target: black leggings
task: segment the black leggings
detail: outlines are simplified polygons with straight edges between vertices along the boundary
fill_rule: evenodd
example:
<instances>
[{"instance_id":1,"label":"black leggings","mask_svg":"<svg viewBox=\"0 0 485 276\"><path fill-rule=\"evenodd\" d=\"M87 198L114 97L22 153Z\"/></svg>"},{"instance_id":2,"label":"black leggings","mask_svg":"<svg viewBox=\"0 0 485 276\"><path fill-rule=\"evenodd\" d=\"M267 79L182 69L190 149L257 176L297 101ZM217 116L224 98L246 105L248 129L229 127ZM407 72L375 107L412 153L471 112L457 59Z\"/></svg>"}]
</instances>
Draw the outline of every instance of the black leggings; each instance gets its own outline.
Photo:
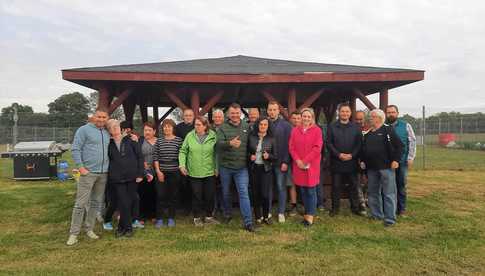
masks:
<instances>
[{"instance_id":1,"label":"black leggings","mask_svg":"<svg viewBox=\"0 0 485 276\"><path fill-rule=\"evenodd\" d=\"M191 188L192 192L192 209L194 218L199 218L203 213L207 217L211 217L213 213L214 207L215 178L214 176L208 176L210 177L198 178L190 177Z\"/></svg>"},{"instance_id":2,"label":"black leggings","mask_svg":"<svg viewBox=\"0 0 485 276\"><path fill-rule=\"evenodd\" d=\"M264 218L268 218L269 213L270 201L270 196L272 193L272 187L273 179L272 170L265 172L264 165L260 165L254 164L250 172L251 173L252 185L253 203L255 218L257 219Z\"/></svg>"},{"instance_id":3,"label":"black leggings","mask_svg":"<svg viewBox=\"0 0 485 276\"><path fill-rule=\"evenodd\" d=\"M180 175L179 171L167 171L163 172L164 176L164 182L160 182L157 178L154 178L153 183L155 187L156 195L156 219L163 219L166 215L165 211L169 210L168 211L168 218L175 218L175 212L177 200L177 195L180 183Z\"/></svg>"},{"instance_id":4,"label":"black leggings","mask_svg":"<svg viewBox=\"0 0 485 276\"><path fill-rule=\"evenodd\" d=\"M137 196L137 184L134 180L129 182L113 183L113 187L116 192L117 202L117 206L120 213L120 220L118 226L118 231L132 231L132 218L133 204Z\"/></svg>"}]
</instances>

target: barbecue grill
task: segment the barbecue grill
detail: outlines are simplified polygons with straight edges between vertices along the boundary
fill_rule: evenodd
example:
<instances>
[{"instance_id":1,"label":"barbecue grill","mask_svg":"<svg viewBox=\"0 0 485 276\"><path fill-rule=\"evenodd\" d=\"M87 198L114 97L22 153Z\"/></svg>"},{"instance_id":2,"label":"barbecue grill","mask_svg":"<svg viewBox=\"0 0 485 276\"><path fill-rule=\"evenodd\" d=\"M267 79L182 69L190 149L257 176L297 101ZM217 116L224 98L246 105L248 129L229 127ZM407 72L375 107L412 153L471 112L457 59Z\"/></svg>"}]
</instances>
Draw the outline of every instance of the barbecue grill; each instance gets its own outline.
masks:
<instances>
[{"instance_id":1,"label":"barbecue grill","mask_svg":"<svg viewBox=\"0 0 485 276\"><path fill-rule=\"evenodd\" d=\"M57 146L55 141L39 141L37 142L21 142L15 145L14 150L0 153L1 158L13 158L14 179L19 180L49 179L57 176L57 157L61 156L65 149L62 149Z\"/></svg>"}]
</instances>

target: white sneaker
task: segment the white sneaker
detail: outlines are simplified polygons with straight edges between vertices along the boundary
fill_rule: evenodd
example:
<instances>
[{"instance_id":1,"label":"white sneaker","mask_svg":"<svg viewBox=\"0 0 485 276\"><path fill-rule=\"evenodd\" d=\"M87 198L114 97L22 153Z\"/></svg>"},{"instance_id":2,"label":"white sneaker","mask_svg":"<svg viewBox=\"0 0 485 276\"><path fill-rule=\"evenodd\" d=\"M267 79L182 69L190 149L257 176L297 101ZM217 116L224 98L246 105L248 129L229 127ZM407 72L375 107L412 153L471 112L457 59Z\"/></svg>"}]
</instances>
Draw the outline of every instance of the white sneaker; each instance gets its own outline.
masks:
<instances>
[{"instance_id":1,"label":"white sneaker","mask_svg":"<svg viewBox=\"0 0 485 276\"><path fill-rule=\"evenodd\" d=\"M78 242L78 238L77 235L73 235L71 234L68 239L66 243L69 246L71 246L77 243Z\"/></svg>"},{"instance_id":2,"label":"white sneaker","mask_svg":"<svg viewBox=\"0 0 485 276\"><path fill-rule=\"evenodd\" d=\"M94 240L99 239L99 236L97 235L92 231L88 231L87 233L86 231L86 235L90 238Z\"/></svg>"},{"instance_id":3,"label":"white sneaker","mask_svg":"<svg viewBox=\"0 0 485 276\"><path fill-rule=\"evenodd\" d=\"M285 215L283 214L278 214L278 222L281 223L285 223Z\"/></svg>"}]
</instances>

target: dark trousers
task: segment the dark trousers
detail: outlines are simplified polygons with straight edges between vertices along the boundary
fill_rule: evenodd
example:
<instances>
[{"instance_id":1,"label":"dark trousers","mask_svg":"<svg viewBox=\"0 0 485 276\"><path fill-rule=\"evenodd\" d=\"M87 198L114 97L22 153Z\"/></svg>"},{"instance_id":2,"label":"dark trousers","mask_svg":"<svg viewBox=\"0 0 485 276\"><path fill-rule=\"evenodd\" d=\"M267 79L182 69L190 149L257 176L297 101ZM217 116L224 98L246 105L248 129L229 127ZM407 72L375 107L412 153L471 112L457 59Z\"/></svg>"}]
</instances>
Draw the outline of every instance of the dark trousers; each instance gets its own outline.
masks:
<instances>
[{"instance_id":1,"label":"dark trousers","mask_svg":"<svg viewBox=\"0 0 485 276\"><path fill-rule=\"evenodd\" d=\"M223 201L222 186L221 182L220 177L215 177L215 194L214 198L215 202L214 201L215 210L218 211L222 212L223 208Z\"/></svg>"},{"instance_id":2,"label":"dark trousers","mask_svg":"<svg viewBox=\"0 0 485 276\"><path fill-rule=\"evenodd\" d=\"M407 164L404 164L400 163L398 168L395 171L396 176L397 196L397 214L400 214L406 211L406 207L407 193L406 189L407 183L408 168Z\"/></svg>"},{"instance_id":3,"label":"dark trousers","mask_svg":"<svg viewBox=\"0 0 485 276\"><path fill-rule=\"evenodd\" d=\"M264 218L268 218L269 212L271 195L273 191L272 190L273 177L272 170L266 172L263 165L254 165L250 171L250 175L252 186L252 201L254 210L255 218L257 219Z\"/></svg>"},{"instance_id":4,"label":"dark trousers","mask_svg":"<svg viewBox=\"0 0 485 276\"><path fill-rule=\"evenodd\" d=\"M106 206L105 213L103 219L105 223L113 222L112 221L112 217L114 213L117 209L117 199L115 187L114 188L113 184L108 182L106 186L105 194L106 200Z\"/></svg>"},{"instance_id":5,"label":"dark trousers","mask_svg":"<svg viewBox=\"0 0 485 276\"><path fill-rule=\"evenodd\" d=\"M132 217L133 203L136 196L137 198L137 183L134 181L128 181L130 182L113 183L114 190L116 191L117 202L117 206L120 213L120 220L118 226L118 231L132 231Z\"/></svg>"},{"instance_id":6,"label":"dark trousers","mask_svg":"<svg viewBox=\"0 0 485 276\"><path fill-rule=\"evenodd\" d=\"M199 178L189 177L192 193L192 210L194 218L199 218L203 214L207 217L211 217L213 213L214 207L215 180L214 175L209 177Z\"/></svg>"},{"instance_id":7,"label":"dark trousers","mask_svg":"<svg viewBox=\"0 0 485 276\"><path fill-rule=\"evenodd\" d=\"M359 199L359 194L360 186L357 172L353 173L332 173L332 210L338 211L340 207L340 203L342 188L343 190L348 182L349 192L349 199L351 203L351 208L354 213L360 211L363 206Z\"/></svg>"},{"instance_id":8,"label":"dark trousers","mask_svg":"<svg viewBox=\"0 0 485 276\"><path fill-rule=\"evenodd\" d=\"M145 179L138 185L139 205L139 219L149 219L155 217L156 203L156 193L154 185L155 181L149 182Z\"/></svg>"},{"instance_id":9,"label":"dark trousers","mask_svg":"<svg viewBox=\"0 0 485 276\"><path fill-rule=\"evenodd\" d=\"M192 206L192 197L191 184L189 180L189 177L181 175L180 176L179 192L178 196L179 204L186 212L190 213Z\"/></svg>"},{"instance_id":10,"label":"dark trousers","mask_svg":"<svg viewBox=\"0 0 485 276\"><path fill-rule=\"evenodd\" d=\"M164 182L161 182L156 178L153 179L156 193L156 219L162 219L167 216L166 211L168 211L168 218L175 218L175 211L176 207L177 199L178 188L180 184L180 175L179 171L173 171L169 172L163 172L164 176Z\"/></svg>"}]
</instances>

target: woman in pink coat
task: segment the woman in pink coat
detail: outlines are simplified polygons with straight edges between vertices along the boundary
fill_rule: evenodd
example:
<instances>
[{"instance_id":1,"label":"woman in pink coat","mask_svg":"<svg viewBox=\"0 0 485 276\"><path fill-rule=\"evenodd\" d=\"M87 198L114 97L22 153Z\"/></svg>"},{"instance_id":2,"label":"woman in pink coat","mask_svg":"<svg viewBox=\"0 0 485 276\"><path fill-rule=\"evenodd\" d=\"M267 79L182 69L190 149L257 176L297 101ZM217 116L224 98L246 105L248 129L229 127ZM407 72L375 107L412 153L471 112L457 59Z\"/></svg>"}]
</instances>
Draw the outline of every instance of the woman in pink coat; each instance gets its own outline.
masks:
<instances>
[{"instance_id":1,"label":"woman in pink coat","mask_svg":"<svg viewBox=\"0 0 485 276\"><path fill-rule=\"evenodd\" d=\"M293 182L300 188L302 200L304 204L305 212L303 223L307 228L313 224L313 218L315 214L317 202L316 187L319 183L320 179L320 169L321 151L323 146L322 133L321 129L315 124L315 116L313 110L309 108L306 108L301 111L302 117L302 125L292 129L289 142L289 151L293 160L292 167L292 172Z\"/></svg>"}]
</instances>

